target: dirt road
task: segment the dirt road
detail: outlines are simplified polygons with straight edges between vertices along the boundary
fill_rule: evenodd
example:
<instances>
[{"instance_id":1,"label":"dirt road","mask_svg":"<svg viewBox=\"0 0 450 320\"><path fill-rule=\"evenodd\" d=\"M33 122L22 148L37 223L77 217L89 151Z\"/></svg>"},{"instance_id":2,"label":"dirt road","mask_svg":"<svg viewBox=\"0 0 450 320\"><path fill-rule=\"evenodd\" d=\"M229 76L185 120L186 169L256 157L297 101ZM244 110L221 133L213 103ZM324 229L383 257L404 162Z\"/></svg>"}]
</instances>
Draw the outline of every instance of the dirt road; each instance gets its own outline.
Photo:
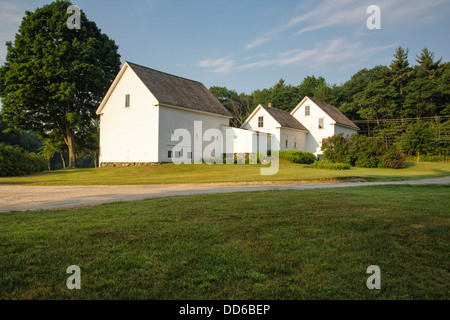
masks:
<instances>
[{"instance_id":1,"label":"dirt road","mask_svg":"<svg viewBox=\"0 0 450 320\"><path fill-rule=\"evenodd\" d=\"M345 187L377 185L420 184L450 184L450 177L429 179L387 182L349 182L314 184L294 184L288 185L270 184L228 183L206 184L180 184L146 185L82 186L31 186L9 185L0 185L0 212L46 209L55 209L70 208L93 205L110 202L139 200L149 198L185 195L224 193L292 189L296 190Z\"/></svg>"}]
</instances>

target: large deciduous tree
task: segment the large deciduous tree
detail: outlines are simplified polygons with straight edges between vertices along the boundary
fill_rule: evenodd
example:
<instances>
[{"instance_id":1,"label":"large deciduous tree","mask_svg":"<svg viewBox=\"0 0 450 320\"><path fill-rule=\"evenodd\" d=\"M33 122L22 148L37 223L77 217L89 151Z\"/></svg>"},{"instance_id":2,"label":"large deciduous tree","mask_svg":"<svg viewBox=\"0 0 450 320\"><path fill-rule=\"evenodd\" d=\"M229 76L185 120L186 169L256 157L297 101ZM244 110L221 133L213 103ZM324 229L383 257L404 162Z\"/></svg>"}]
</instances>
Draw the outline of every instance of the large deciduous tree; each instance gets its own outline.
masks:
<instances>
[{"instance_id":1,"label":"large deciduous tree","mask_svg":"<svg viewBox=\"0 0 450 320\"><path fill-rule=\"evenodd\" d=\"M352 78L343 85L342 91L348 101L343 102L341 106L342 110L348 113L356 113L356 118L360 118L370 120L377 120L378 125L380 119L387 118L393 118L396 114L396 107L395 102L397 98L396 88L386 83L385 76L389 69L384 66L376 66L371 69L364 69L355 74Z\"/></svg>"},{"instance_id":2,"label":"large deciduous tree","mask_svg":"<svg viewBox=\"0 0 450 320\"><path fill-rule=\"evenodd\" d=\"M299 88L285 83L285 80L281 79L275 85L268 89L259 90L255 90L252 94L253 98L253 108L260 104L264 104L273 103L274 107L278 108L283 110L290 111L298 104L301 99L300 95Z\"/></svg>"},{"instance_id":3,"label":"large deciduous tree","mask_svg":"<svg viewBox=\"0 0 450 320\"><path fill-rule=\"evenodd\" d=\"M17 128L36 131L45 136L52 133L63 136L69 152L69 167L75 167L75 136L90 130L96 117L95 111L120 68L120 57L117 45L80 11L80 28L69 29L67 22L73 12L67 13L70 1L56 1L33 12L26 12L13 43L7 42L7 55L5 64L0 68L0 94L3 104L2 116L7 123Z\"/></svg>"},{"instance_id":4,"label":"large deciduous tree","mask_svg":"<svg viewBox=\"0 0 450 320\"><path fill-rule=\"evenodd\" d=\"M240 127L243 123L246 118L249 114L251 102L251 97L243 93L239 94L234 90L230 90L225 87L214 86L209 89L212 94L219 100L232 115L233 117L230 121L230 125L233 126Z\"/></svg>"}]
</instances>

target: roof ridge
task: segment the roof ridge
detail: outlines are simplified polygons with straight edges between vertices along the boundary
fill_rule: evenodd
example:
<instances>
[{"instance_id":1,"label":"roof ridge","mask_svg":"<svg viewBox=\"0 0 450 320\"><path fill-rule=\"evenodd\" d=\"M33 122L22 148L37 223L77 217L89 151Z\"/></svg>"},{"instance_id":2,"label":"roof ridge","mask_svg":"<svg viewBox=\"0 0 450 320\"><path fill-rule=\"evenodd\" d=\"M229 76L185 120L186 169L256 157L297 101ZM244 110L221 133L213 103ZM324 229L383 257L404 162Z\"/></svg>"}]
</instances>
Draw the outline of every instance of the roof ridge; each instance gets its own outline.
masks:
<instances>
[{"instance_id":1,"label":"roof ridge","mask_svg":"<svg viewBox=\"0 0 450 320\"><path fill-rule=\"evenodd\" d=\"M260 104L262 108L268 112L270 116L271 116L279 123L281 127L286 127L295 129L304 130L308 131L299 120L295 118L292 114L284 110ZM294 121L294 123L289 123L289 121ZM274 112L275 114L271 113Z\"/></svg>"},{"instance_id":2,"label":"roof ridge","mask_svg":"<svg viewBox=\"0 0 450 320\"><path fill-rule=\"evenodd\" d=\"M179 76L175 75L165 72L151 68L135 63L129 61L125 61L126 63L140 67L146 69L153 71L170 76L175 77L181 79L190 81L202 84L203 85L200 81L198 81L194 80Z\"/></svg>"},{"instance_id":3,"label":"roof ridge","mask_svg":"<svg viewBox=\"0 0 450 320\"><path fill-rule=\"evenodd\" d=\"M269 108L284 112L290 114L288 111L274 107L270 107L266 105L262 104L260 105L265 108Z\"/></svg>"},{"instance_id":4,"label":"roof ridge","mask_svg":"<svg viewBox=\"0 0 450 320\"><path fill-rule=\"evenodd\" d=\"M335 108L340 111L337 107L328 103L318 100L314 98L308 97L309 98L315 102L319 102L319 103L334 107Z\"/></svg>"},{"instance_id":5,"label":"roof ridge","mask_svg":"<svg viewBox=\"0 0 450 320\"><path fill-rule=\"evenodd\" d=\"M126 61L124 65L129 67L140 79L147 88L154 96L159 103L162 104L180 107L198 111L206 112L228 117L233 117L230 113L208 89L201 82L181 77Z\"/></svg>"},{"instance_id":6,"label":"roof ridge","mask_svg":"<svg viewBox=\"0 0 450 320\"><path fill-rule=\"evenodd\" d=\"M335 106L327 103L308 96L305 97L308 98L314 103L324 112L333 119L336 123L341 125L354 127L354 128L359 130L359 127L351 120L340 110ZM337 117L343 118L341 119L337 119ZM324 108L328 108L329 110L324 109ZM337 110L337 115L332 113L336 113Z\"/></svg>"}]
</instances>

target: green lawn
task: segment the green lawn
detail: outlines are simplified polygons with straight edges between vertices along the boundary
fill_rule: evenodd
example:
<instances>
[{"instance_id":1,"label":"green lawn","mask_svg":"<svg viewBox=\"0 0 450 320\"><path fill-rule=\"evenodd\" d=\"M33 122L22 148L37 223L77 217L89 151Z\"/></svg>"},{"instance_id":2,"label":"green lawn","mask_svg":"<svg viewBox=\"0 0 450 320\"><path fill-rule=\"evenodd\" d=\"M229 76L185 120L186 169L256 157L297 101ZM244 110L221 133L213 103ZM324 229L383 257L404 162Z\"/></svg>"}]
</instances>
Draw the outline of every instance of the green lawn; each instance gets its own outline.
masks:
<instances>
[{"instance_id":1,"label":"green lawn","mask_svg":"<svg viewBox=\"0 0 450 320\"><path fill-rule=\"evenodd\" d=\"M0 218L0 299L449 299L449 279L450 209L449 185L412 186L400 185L296 191L276 191L163 198L124 203L115 203L70 210L1 213ZM81 290L68 290L65 285L68 275L65 269L70 265L81 266ZM366 268L377 264L381 269L381 290L368 290Z\"/></svg>"},{"instance_id":2,"label":"green lawn","mask_svg":"<svg viewBox=\"0 0 450 320\"><path fill-rule=\"evenodd\" d=\"M91 169L60 170L27 176L0 178L0 184L60 185L141 184L176 183L199 183L273 181L288 181L293 182L297 181L312 182L332 180L343 180L353 178L361 178L365 180L390 180L415 179L450 176L450 163L425 163L408 163L407 169L354 168L347 170L333 170L315 169L281 160L279 172L275 175L269 176L260 174L261 165L209 165L205 164L197 165L184 165L166 164L154 166L122 167L106 167Z\"/></svg>"}]
</instances>

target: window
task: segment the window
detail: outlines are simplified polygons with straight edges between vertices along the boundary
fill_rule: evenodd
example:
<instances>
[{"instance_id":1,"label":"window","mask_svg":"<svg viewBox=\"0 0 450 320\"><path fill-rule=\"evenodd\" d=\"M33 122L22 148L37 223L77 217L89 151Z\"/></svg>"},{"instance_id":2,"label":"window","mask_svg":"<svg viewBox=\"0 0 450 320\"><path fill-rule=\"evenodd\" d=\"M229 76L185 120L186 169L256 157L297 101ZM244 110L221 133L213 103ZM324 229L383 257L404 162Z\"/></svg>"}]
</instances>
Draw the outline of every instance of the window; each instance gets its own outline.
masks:
<instances>
[{"instance_id":1,"label":"window","mask_svg":"<svg viewBox=\"0 0 450 320\"><path fill-rule=\"evenodd\" d=\"M306 106L305 107L305 116L310 116L310 106L308 105Z\"/></svg>"},{"instance_id":2,"label":"window","mask_svg":"<svg viewBox=\"0 0 450 320\"><path fill-rule=\"evenodd\" d=\"M192 152L187 152L187 157L188 159L192 159Z\"/></svg>"},{"instance_id":3,"label":"window","mask_svg":"<svg viewBox=\"0 0 450 320\"><path fill-rule=\"evenodd\" d=\"M297 147L297 138L298 137L294 136L294 149L298 148Z\"/></svg>"},{"instance_id":4,"label":"window","mask_svg":"<svg viewBox=\"0 0 450 320\"><path fill-rule=\"evenodd\" d=\"M259 116L261 117L258 117L258 126L259 128L263 127L264 121L263 120L263 116Z\"/></svg>"},{"instance_id":5,"label":"window","mask_svg":"<svg viewBox=\"0 0 450 320\"><path fill-rule=\"evenodd\" d=\"M285 139L285 146L288 147L288 137L286 134Z\"/></svg>"},{"instance_id":6,"label":"window","mask_svg":"<svg viewBox=\"0 0 450 320\"><path fill-rule=\"evenodd\" d=\"M126 94L125 97L125 106L126 108L130 107L130 94Z\"/></svg>"},{"instance_id":7,"label":"window","mask_svg":"<svg viewBox=\"0 0 450 320\"><path fill-rule=\"evenodd\" d=\"M324 119L323 118L319 118L319 120L318 125L319 129L323 129L324 127Z\"/></svg>"},{"instance_id":8,"label":"window","mask_svg":"<svg viewBox=\"0 0 450 320\"><path fill-rule=\"evenodd\" d=\"M168 158L172 158L172 152L170 149L168 152Z\"/></svg>"}]
</instances>

